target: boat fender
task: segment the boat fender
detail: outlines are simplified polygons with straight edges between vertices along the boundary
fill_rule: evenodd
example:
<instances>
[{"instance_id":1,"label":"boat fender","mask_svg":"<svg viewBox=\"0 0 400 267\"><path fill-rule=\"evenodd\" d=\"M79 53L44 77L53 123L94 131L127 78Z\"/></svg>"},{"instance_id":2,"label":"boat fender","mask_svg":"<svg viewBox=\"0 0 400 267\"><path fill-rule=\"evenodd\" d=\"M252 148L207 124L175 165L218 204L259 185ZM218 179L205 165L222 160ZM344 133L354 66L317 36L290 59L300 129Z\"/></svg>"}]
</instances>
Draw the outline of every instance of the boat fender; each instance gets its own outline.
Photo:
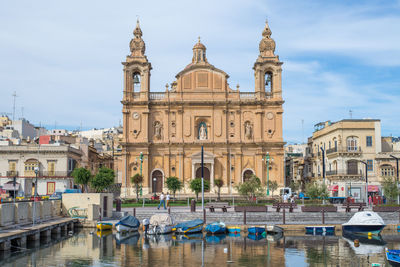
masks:
<instances>
[{"instance_id":1,"label":"boat fender","mask_svg":"<svg viewBox=\"0 0 400 267\"><path fill-rule=\"evenodd\" d=\"M359 240L357 239L354 240L354 245L355 247L359 247Z\"/></svg>"}]
</instances>

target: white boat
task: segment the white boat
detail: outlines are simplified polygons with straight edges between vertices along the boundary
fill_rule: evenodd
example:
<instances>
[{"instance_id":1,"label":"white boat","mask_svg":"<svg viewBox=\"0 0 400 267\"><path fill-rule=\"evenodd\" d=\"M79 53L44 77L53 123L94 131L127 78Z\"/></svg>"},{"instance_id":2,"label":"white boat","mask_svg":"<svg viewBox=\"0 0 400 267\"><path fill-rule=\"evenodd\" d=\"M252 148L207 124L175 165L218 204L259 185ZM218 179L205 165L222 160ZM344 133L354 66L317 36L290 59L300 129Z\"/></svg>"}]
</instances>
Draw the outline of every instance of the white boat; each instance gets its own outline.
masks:
<instances>
[{"instance_id":1,"label":"white boat","mask_svg":"<svg viewBox=\"0 0 400 267\"><path fill-rule=\"evenodd\" d=\"M134 216L128 215L124 217L115 225L118 232L127 232L138 231L140 224L140 222Z\"/></svg>"},{"instance_id":2,"label":"white boat","mask_svg":"<svg viewBox=\"0 0 400 267\"><path fill-rule=\"evenodd\" d=\"M149 227L148 234L152 235L161 234L167 234L172 232L174 227L174 219L168 214L154 214L150 219L150 223Z\"/></svg>"},{"instance_id":3,"label":"white boat","mask_svg":"<svg viewBox=\"0 0 400 267\"><path fill-rule=\"evenodd\" d=\"M383 219L376 213L371 211L361 211L363 212L358 212L354 214L352 218L346 223L342 224L342 228L343 232L353 233L358 234L366 234L370 233L374 235L378 235L382 231L385 226Z\"/></svg>"}]
</instances>

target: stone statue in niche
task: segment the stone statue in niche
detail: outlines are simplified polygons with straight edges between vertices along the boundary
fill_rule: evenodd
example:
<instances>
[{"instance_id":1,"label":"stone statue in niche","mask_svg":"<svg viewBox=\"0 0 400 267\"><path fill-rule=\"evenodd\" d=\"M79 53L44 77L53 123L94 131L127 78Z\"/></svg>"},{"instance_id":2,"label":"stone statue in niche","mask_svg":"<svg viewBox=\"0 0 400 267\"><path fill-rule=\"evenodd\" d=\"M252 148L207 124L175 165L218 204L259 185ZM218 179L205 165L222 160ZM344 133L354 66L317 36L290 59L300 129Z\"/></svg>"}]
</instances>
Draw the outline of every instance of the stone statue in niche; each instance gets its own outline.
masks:
<instances>
[{"instance_id":1,"label":"stone statue in niche","mask_svg":"<svg viewBox=\"0 0 400 267\"><path fill-rule=\"evenodd\" d=\"M161 138L162 130L162 126L160 122L158 121L157 120L154 124L154 133L156 138L159 139Z\"/></svg>"},{"instance_id":2,"label":"stone statue in niche","mask_svg":"<svg viewBox=\"0 0 400 267\"><path fill-rule=\"evenodd\" d=\"M199 130L198 139L201 140L207 140L207 127L205 123L203 122L202 123L201 122L199 126Z\"/></svg>"},{"instance_id":3,"label":"stone statue in niche","mask_svg":"<svg viewBox=\"0 0 400 267\"><path fill-rule=\"evenodd\" d=\"M251 139L252 135L252 127L250 122L248 121L246 121L245 124L245 137L249 139Z\"/></svg>"}]
</instances>

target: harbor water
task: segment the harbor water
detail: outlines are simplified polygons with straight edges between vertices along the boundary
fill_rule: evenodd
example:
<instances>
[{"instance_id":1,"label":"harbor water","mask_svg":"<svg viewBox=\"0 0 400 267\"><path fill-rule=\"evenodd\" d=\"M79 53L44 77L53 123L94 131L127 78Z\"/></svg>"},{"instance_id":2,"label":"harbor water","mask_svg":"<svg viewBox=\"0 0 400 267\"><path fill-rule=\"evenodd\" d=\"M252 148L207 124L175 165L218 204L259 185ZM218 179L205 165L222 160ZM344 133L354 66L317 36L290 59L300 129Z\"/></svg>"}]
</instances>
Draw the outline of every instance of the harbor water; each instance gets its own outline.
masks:
<instances>
[{"instance_id":1,"label":"harbor water","mask_svg":"<svg viewBox=\"0 0 400 267\"><path fill-rule=\"evenodd\" d=\"M384 248L400 249L400 234L396 232L384 232L382 238L345 236L318 236L288 233L283 236L253 236L246 234L235 234L210 236L199 234L184 236L165 235L144 237L142 233L133 233L126 235L120 235L111 231L99 233L87 230L79 230L72 235L68 236L54 236L50 239L35 243L28 243L26 248L13 247L12 251L0 253L0 266L4 267L13 266L144 266L152 267L159 266L291 266L299 267L306 266L375 266L391 266L385 261ZM356 237L360 241L359 247L353 242Z\"/></svg>"}]
</instances>

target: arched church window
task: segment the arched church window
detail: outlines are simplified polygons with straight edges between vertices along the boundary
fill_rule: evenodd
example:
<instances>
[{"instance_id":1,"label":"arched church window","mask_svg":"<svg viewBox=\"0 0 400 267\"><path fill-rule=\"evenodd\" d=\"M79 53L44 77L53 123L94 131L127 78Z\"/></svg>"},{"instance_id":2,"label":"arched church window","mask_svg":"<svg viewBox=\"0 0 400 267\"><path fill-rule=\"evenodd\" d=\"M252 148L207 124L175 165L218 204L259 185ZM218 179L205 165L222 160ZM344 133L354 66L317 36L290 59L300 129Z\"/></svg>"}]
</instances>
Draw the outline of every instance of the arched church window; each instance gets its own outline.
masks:
<instances>
[{"instance_id":1,"label":"arched church window","mask_svg":"<svg viewBox=\"0 0 400 267\"><path fill-rule=\"evenodd\" d=\"M133 89L136 90L136 89L140 89L140 73L136 72L133 75Z\"/></svg>"},{"instance_id":2,"label":"arched church window","mask_svg":"<svg viewBox=\"0 0 400 267\"><path fill-rule=\"evenodd\" d=\"M265 75L265 91L267 92L271 92L272 90L272 73L270 72L266 72Z\"/></svg>"},{"instance_id":3,"label":"arched church window","mask_svg":"<svg viewBox=\"0 0 400 267\"><path fill-rule=\"evenodd\" d=\"M198 130L198 139L201 140L206 140L208 139L207 126L205 122L201 122L199 125Z\"/></svg>"}]
</instances>

